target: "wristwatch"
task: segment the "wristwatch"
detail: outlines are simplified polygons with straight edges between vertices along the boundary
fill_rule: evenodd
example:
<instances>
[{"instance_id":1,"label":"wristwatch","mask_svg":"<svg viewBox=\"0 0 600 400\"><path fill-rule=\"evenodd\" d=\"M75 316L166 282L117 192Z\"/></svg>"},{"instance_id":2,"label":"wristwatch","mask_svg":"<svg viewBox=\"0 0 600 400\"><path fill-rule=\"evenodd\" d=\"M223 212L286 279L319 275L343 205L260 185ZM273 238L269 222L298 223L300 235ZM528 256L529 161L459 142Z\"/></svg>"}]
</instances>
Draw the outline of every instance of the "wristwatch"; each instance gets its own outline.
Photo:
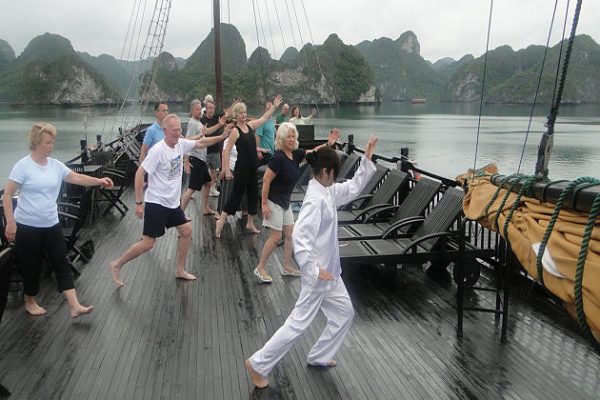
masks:
<instances>
[{"instance_id":1,"label":"wristwatch","mask_svg":"<svg viewBox=\"0 0 600 400\"><path fill-rule=\"evenodd\" d=\"M138 205L142 205L143 203L143 201L135 201L135 204Z\"/></svg>"}]
</instances>

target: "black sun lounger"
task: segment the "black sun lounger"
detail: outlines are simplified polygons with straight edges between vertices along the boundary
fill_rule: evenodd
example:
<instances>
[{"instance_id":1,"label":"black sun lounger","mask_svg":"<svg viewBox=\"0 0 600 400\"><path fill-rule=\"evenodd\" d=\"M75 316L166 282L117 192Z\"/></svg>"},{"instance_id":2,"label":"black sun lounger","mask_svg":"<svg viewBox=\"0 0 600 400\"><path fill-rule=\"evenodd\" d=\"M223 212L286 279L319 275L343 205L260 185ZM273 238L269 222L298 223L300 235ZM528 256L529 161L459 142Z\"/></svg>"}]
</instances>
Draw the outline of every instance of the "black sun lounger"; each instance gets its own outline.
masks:
<instances>
[{"instance_id":1,"label":"black sun lounger","mask_svg":"<svg viewBox=\"0 0 600 400\"><path fill-rule=\"evenodd\" d=\"M399 264L411 262L442 261L449 261L456 259L458 251L456 246L456 251L448 249L447 243L455 233L449 232L453 224L460 216L462 211L463 190L449 187L438 203L413 235L407 238L387 239L357 240L340 242L340 257L342 266L356 263L363 264Z\"/></svg>"},{"instance_id":2,"label":"black sun lounger","mask_svg":"<svg viewBox=\"0 0 600 400\"><path fill-rule=\"evenodd\" d=\"M392 205L392 199L399 193L409 191L410 176L405 172L394 170L388 173L388 169L377 165L377 169L359 196L345 207L338 211L338 225L355 223L361 221L368 215L379 209Z\"/></svg>"},{"instance_id":3,"label":"black sun lounger","mask_svg":"<svg viewBox=\"0 0 600 400\"><path fill-rule=\"evenodd\" d=\"M376 208L374 211L367 214L364 219L365 223L354 223L338 227L338 240L347 240L374 239L381 238L387 230L391 228L404 234L408 234L414 226L424 220L423 214L440 190L442 186L441 182L422 177L410 191L408 195L400 205L392 205ZM378 214L392 212L396 210L393 218L385 222L369 222L372 220L378 220Z\"/></svg>"}]
</instances>

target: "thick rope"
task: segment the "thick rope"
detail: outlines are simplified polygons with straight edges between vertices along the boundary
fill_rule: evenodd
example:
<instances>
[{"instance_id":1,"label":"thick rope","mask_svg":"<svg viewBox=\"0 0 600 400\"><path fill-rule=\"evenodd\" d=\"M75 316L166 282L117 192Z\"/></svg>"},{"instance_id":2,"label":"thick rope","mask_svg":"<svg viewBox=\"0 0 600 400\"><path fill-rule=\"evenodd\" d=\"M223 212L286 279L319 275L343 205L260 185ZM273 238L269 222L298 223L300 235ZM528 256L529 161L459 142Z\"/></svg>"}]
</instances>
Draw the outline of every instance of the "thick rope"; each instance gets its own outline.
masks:
<instances>
[{"instance_id":1,"label":"thick rope","mask_svg":"<svg viewBox=\"0 0 600 400\"><path fill-rule=\"evenodd\" d=\"M514 214L516 210L521 203L521 197L524 195L528 197L532 197L532 186L537 180L535 176L527 176L522 181L522 186L518 193L516 198L508 214L507 215L503 230L504 234L504 238L508 241L508 228Z\"/></svg>"},{"instance_id":2,"label":"thick rope","mask_svg":"<svg viewBox=\"0 0 600 400\"><path fill-rule=\"evenodd\" d=\"M517 175L510 175L502 178L490 200L484 209L484 215L485 217L489 216L489 211L491 207L496 200L505 183L514 178Z\"/></svg>"},{"instance_id":3,"label":"thick rope","mask_svg":"<svg viewBox=\"0 0 600 400\"><path fill-rule=\"evenodd\" d=\"M581 177L569 183L561 193L557 200L552 214L542 240L538 251L536 263L537 277L537 281L544 287L543 274L543 269L542 258L549 239L554 227L565 200L567 196L571 196L575 188L580 185L583 184L598 182L597 178L589 177Z\"/></svg>"},{"instance_id":4,"label":"thick rope","mask_svg":"<svg viewBox=\"0 0 600 400\"><path fill-rule=\"evenodd\" d=\"M592 232L595 226L598 215L600 211L600 193L595 197L585 228L577 263L574 286L574 294L576 311L579 324L585 336L598 352L600 349L600 344L594 337L588 325L583 307L583 296L582 287L585 264L589 247L589 243L591 239Z\"/></svg>"},{"instance_id":5,"label":"thick rope","mask_svg":"<svg viewBox=\"0 0 600 400\"><path fill-rule=\"evenodd\" d=\"M498 233L501 233L499 225L499 217L510 195L513 191L514 187L518 184L524 181L527 177L524 175L515 174L509 181L509 186L496 212L494 224L495 224L495 228ZM509 241L508 237L504 238L508 243Z\"/></svg>"}]
</instances>

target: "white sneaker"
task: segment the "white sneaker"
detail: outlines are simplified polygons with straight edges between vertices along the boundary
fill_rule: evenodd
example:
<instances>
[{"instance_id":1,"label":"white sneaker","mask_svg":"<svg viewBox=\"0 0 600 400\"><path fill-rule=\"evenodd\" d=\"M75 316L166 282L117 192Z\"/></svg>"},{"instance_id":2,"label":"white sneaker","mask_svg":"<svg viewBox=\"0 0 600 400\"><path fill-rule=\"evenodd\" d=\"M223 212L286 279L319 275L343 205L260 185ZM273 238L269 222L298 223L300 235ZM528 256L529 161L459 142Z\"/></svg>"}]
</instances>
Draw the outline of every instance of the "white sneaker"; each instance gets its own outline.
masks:
<instances>
[{"instance_id":1,"label":"white sneaker","mask_svg":"<svg viewBox=\"0 0 600 400\"><path fill-rule=\"evenodd\" d=\"M213 187L210 191L209 196L214 197L216 197L220 195L220 192Z\"/></svg>"}]
</instances>

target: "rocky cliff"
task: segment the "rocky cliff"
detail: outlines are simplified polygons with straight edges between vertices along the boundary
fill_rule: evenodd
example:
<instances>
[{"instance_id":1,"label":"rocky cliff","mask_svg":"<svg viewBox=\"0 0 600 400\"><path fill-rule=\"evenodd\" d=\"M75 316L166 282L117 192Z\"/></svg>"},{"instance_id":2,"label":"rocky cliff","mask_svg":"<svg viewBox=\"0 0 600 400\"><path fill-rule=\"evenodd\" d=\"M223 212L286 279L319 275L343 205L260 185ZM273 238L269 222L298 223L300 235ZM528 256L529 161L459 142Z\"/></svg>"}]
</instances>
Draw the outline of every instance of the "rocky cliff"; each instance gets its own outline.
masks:
<instances>
[{"instance_id":1,"label":"rocky cliff","mask_svg":"<svg viewBox=\"0 0 600 400\"><path fill-rule=\"evenodd\" d=\"M68 40L58 35L47 33L32 39L21 55L7 64L0 79L0 99L13 103L36 104L67 104L71 105L109 103L117 102L120 98L100 74L83 61L75 52Z\"/></svg>"}]
</instances>

